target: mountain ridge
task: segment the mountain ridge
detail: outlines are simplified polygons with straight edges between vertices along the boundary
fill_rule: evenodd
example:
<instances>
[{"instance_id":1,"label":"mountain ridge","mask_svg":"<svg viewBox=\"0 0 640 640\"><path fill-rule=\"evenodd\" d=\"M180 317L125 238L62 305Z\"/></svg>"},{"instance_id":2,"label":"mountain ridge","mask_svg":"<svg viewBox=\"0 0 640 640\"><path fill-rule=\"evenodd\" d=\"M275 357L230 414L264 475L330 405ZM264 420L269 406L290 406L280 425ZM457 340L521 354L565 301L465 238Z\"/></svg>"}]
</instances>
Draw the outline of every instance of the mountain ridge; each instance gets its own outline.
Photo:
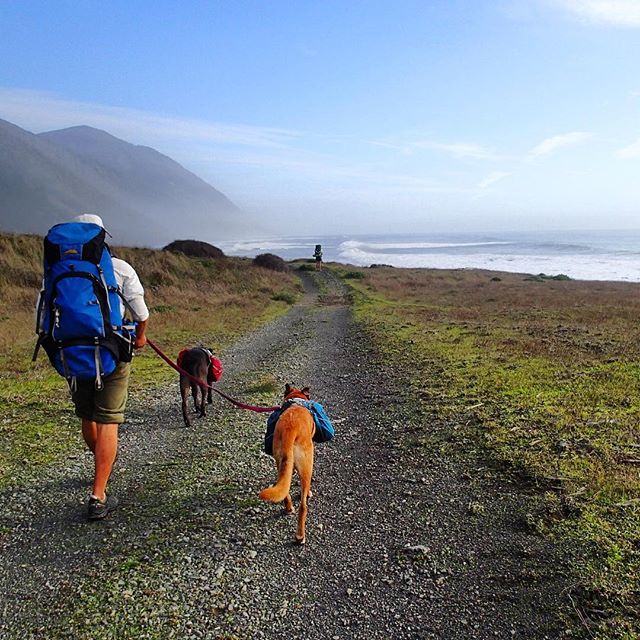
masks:
<instances>
[{"instance_id":1,"label":"mountain ridge","mask_svg":"<svg viewBox=\"0 0 640 640\"><path fill-rule=\"evenodd\" d=\"M246 216L228 197L171 158L150 147L134 144L116 137L106 131L83 125L35 134L4 120L0 120L0 223L3 231L44 234L50 226L83 211L95 212L102 216L116 243L127 245L160 246L187 232L207 240L226 239L239 236Z\"/></svg>"}]
</instances>

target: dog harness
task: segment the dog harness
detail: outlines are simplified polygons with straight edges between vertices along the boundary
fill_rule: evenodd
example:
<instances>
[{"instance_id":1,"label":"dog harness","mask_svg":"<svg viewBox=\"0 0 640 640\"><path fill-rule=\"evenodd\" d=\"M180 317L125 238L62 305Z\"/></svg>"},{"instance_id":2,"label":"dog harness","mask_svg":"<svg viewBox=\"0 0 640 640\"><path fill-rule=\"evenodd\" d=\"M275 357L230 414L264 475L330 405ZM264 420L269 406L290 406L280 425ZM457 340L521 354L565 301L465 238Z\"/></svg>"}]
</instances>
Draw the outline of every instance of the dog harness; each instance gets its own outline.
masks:
<instances>
[{"instance_id":1,"label":"dog harness","mask_svg":"<svg viewBox=\"0 0 640 640\"><path fill-rule=\"evenodd\" d=\"M273 437L278 419L288 409L294 405L302 406L310 412L314 421L315 427L315 431L313 437L313 442L322 443L331 440L335 435L335 431L324 408L320 403L299 398L293 398L284 402L280 408L270 414L267 420L267 429L264 440L265 453L269 455L273 455Z\"/></svg>"}]
</instances>

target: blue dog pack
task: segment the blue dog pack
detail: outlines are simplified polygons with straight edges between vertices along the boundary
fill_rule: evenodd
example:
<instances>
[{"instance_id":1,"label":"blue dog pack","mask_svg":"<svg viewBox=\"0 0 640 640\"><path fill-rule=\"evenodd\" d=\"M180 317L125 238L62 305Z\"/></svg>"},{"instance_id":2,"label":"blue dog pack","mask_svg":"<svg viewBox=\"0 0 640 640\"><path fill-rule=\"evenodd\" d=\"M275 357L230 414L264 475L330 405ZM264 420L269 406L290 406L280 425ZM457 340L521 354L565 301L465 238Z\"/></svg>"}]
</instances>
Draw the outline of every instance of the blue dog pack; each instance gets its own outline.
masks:
<instances>
[{"instance_id":1,"label":"blue dog pack","mask_svg":"<svg viewBox=\"0 0 640 640\"><path fill-rule=\"evenodd\" d=\"M321 443L330 441L335 436L335 430L323 406L317 402L296 398L286 402L278 409L269 415L267 422L267 429L264 442L265 452L269 455L273 455L273 437L277 421L285 410L295 404L302 406L309 410L313 418L316 428L313 438L314 442Z\"/></svg>"}]
</instances>

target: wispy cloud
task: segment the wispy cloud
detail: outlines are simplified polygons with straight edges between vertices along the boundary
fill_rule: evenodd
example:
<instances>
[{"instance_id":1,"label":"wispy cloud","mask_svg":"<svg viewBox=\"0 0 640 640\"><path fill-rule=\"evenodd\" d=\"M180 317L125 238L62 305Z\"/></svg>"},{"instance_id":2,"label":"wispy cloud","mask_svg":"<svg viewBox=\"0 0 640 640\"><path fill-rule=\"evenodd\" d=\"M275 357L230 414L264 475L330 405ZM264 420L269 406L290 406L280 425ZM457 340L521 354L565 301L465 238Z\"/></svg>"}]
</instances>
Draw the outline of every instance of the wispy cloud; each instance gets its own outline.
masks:
<instances>
[{"instance_id":1,"label":"wispy cloud","mask_svg":"<svg viewBox=\"0 0 640 640\"><path fill-rule=\"evenodd\" d=\"M0 88L0 117L33 131L38 132L46 130L84 124L107 130L111 133L131 141L140 141L165 139L198 140L223 145L259 147L281 147L301 136L300 132L285 129L212 122L170 116L114 106L66 100L48 92L4 88Z\"/></svg>"},{"instance_id":2,"label":"wispy cloud","mask_svg":"<svg viewBox=\"0 0 640 640\"><path fill-rule=\"evenodd\" d=\"M318 51L301 42L294 45L295 52L305 57L310 58L314 58L318 56Z\"/></svg>"},{"instance_id":3,"label":"wispy cloud","mask_svg":"<svg viewBox=\"0 0 640 640\"><path fill-rule=\"evenodd\" d=\"M635 142L627 146L616 151L616 155L621 158L626 159L633 159L640 158L640 139Z\"/></svg>"},{"instance_id":4,"label":"wispy cloud","mask_svg":"<svg viewBox=\"0 0 640 640\"><path fill-rule=\"evenodd\" d=\"M593 134L589 132L583 132L577 131L550 137L542 141L529 151L529 156L534 158L548 155L563 147L569 146L582 143L591 138Z\"/></svg>"},{"instance_id":5,"label":"wispy cloud","mask_svg":"<svg viewBox=\"0 0 640 640\"><path fill-rule=\"evenodd\" d=\"M411 154L419 150L433 150L443 152L457 159L465 159L496 160L501 158L494 149L470 142L465 142L443 143L419 136L411 138L407 136L403 137L398 136L396 137L371 141L372 145L396 150L406 154Z\"/></svg>"},{"instance_id":6,"label":"wispy cloud","mask_svg":"<svg viewBox=\"0 0 640 640\"><path fill-rule=\"evenodd\" d=\"M419 148L428 148L442 151L451 155L456 158L469 158L485 160L492 160L498 158L494 150L472 143L445 143L425 142L425 143L415 145Z\"/></svg>"},{"instance_id":7,"label":"wispy cloud","mask_svg":"<svg viewBox=\"0 0 640 640\"><path fill-rule=\"evenodd\" d=\"M513 174L512 172L498 171L493 171L488 176L478 183L477 187L482 190L484 190L501 180Z\"/></svg>"},{"instance_id":8,"label":"wispy cloud","mask_svg":"<svg viewBox=\"0 0 640 640\"><path fill-rule=\"evenodd\" d=\"M640 2L637 0L553 0L555 4L564 8L576 16L584 20L595 23L627 27L640 27Z\"/></svg>"}]
</instances>

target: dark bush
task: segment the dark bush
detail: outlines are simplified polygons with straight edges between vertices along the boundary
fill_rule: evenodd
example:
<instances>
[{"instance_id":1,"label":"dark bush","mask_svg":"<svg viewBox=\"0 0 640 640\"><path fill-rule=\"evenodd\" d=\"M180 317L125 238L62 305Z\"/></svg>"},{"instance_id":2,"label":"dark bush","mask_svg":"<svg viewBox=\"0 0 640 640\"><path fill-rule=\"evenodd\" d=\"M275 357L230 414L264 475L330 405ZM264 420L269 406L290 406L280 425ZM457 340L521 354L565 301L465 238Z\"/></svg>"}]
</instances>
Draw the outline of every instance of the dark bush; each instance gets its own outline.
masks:
<instances>
[{"instance_id":1,"label":"dark bush","mask_svg":"<svg viewBox=\"0 0 640 640\"><path fill-rule=\"evenodd\" d=\"M275 301L282 301L292 306L296 300L296 296L288 292L281 292L275 294L271 296L271 299Z\"/></svg>"},{"instance_id":2,"label":"dark bush","mask_svg":"<svg viewBox=\"0 0 640 640\"><path fill-rule=\"evenodd\" d=\"M282 258L276 255L268 253L258 255L254 258L253 263L254 265L276 271L285 272L289 270L288 266Z\"/></svg>"},{"instance_id":3,"label":"dark bush","mask_svg":"<svg viewBox=\"0 0 640 640\"><path fill-rule=\"evenodd\" d=\"M538 273L540 274L529 276L523 279L526 281L542 282L550 280L557 281L570 281L571 279L570 277L564 274L549 275L542 273Z\"/></svg>"},{"instance_id":4,"label":"dark bush","mask_svg":"<svg viewBox=\"0 0 640 640\"><path fill-rule=\"evenodd\" d=\"M209 258L218 259L226 257L221 249L203 241L191 240L176 240L164 247L163 250L175 253L182 253L190 257Z\"/></svg>"}]
</instances>

